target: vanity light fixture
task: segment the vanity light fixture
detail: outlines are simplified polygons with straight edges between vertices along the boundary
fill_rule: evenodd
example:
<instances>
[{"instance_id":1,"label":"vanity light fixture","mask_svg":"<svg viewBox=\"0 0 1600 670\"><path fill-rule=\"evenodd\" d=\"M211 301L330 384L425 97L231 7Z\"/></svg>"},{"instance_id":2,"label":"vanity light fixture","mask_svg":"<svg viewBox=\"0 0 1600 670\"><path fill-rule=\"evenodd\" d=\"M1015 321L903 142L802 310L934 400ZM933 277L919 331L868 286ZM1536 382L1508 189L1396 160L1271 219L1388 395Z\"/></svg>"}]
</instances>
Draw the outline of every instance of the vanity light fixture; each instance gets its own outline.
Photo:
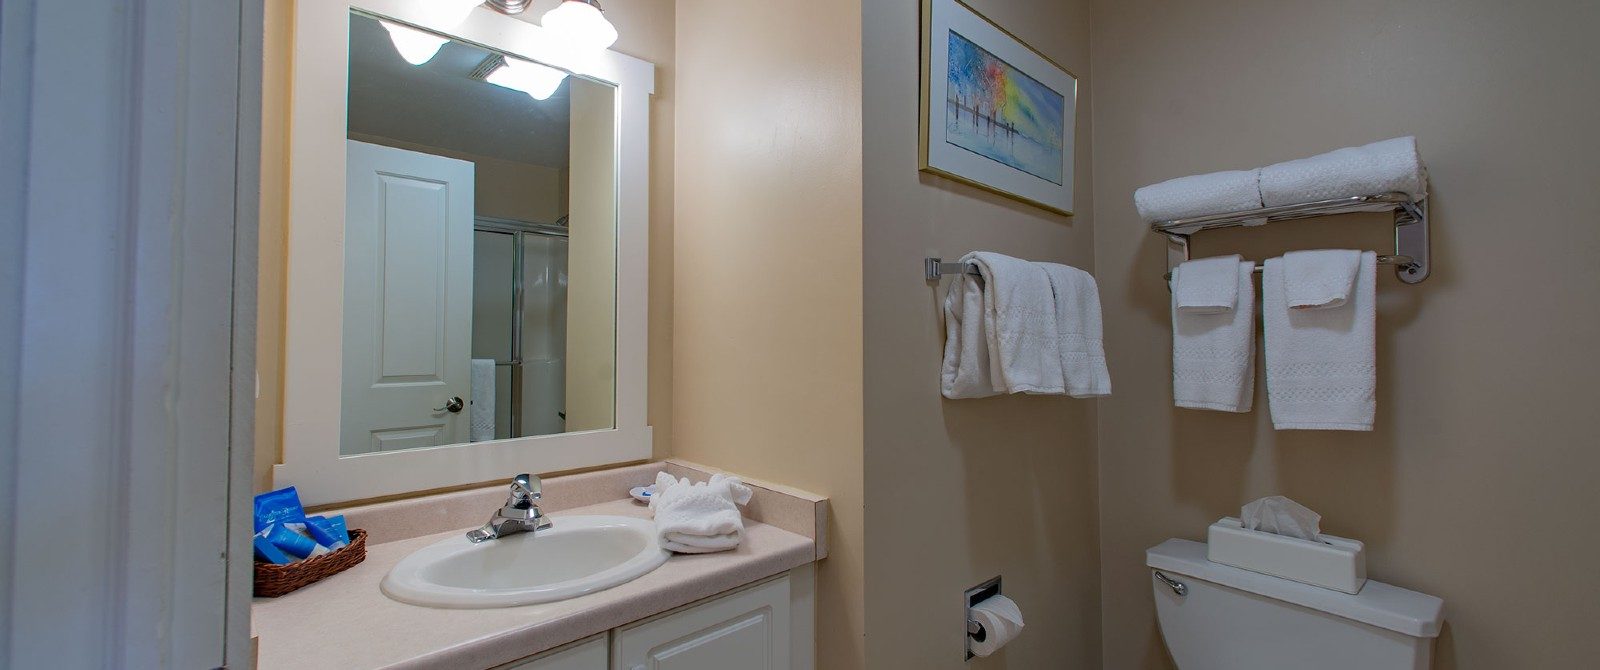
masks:
<instances>
[{"instance_id":1,"label":"vanity light fixture","mask_svg":"<svg viewBox=\"0 0 1600 670\"><path fill-rule=\"evenodd\" d=\"M450 38L444 37L408 26L384 20L379 21L387 31L396 49L407 62L420 66L431 60ZM473 8L481 4L484 0L428 0L424 3L419 3L426 13L426 24L452 28L462 23Z\"/></svg>"},{"instance_id":2,"label":"vanity light fixture","mask_svg":"<svg viewBox=\"0 0 1600 670\"><path fill-rule=\"evenodd\" d=\"M490 72L484 79L489 83L524 92L536 100L546 100L556 91L567 76L565 71L528 61L506 57L504 65Z\"/></svg>"},{"instance_id":3,"label":"vanity light fixture","mask_svg":"<svg viewBox=\"0 0 1600 670\"><path fill-rule=\"evenodd\" d=\"M614 26L604 17L598 0L563 0L557 7L544 14L540 25L571 46L575 51L591 53L602 51L610 47L618 38L618 33Z\"/></svg>"},{"instance_id":4,"label":"vanity light fixture","mask_svg":"<svg viewBox=\"0 0 1600 670\"><path fill-rule=\"evenodd\" d=\"M408 26L380 19L380 24L387 30L394 46L405 61L420 66L431 60L449 39Z\"/></svg>"}]
</instances>

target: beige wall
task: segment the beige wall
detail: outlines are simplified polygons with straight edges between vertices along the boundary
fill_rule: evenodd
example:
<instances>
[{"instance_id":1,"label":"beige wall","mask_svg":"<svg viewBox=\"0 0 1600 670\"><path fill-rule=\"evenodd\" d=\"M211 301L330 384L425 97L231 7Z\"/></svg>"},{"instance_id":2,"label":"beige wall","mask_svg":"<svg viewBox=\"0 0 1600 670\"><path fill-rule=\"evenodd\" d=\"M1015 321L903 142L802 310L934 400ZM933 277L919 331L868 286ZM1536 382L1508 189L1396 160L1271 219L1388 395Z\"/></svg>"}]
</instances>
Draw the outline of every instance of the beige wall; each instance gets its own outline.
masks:
<instances>
[{"instance_id":1,"label":"beige wall","mask_svg":"<svg viewBox=\"0 0 1600 670\"><path fill-rule=\"evenodd\" d=\"M288 123L293 31L292 2L264 2L262 121L258 255L257 336L256 340L257 396L255 411L253 476L255 491L260 492L271 489L272 466L280 461L282 426L282 377L284 325L288 163Z\"/></svg>"},{"instance_id":2,"label":"beige wall","mask_svg":"<svg viewBox=\"0 0 1600 670\"><path fill-rule=\"evenodd\" d=\"M1096 542L1095 401L1023 396L945 402L940 395L938 374L944 339L940 305L949 279L936 286L922 280L921 261L931 255L953 260L970 250L987 250L1094 270L1090 149L1089 45L1086 1L978 0L972 6L1081 77L1076 150L1076 217L1061 216L917 171L919 29L918 2L864 2L865 274L865 458L868 547L866 596L868 666L874 668L1099 668L1099 590ZM1005 592L1021 605L1028 625L1023 635L997 655L962 664L963 590L997 574L1003 576Z\"/></svg>"},{"instance_id":3,"label":"beige wall","mask_svg":"<svg viewBox=\"0 0 1600 670\"><path fill-rule=\"evenodd\" d=\"M861 67L860 5L850 0L799 3L760 3L743 0L680 0L677 4L675 291L673 315L673 455L831 496L830 554L818 570L818 667L839 670L862 667L862 576Z\"/></svg>"},{"instance_id":4,"label":"beige wall","mask_svg":"<svg viewBox=\"0 0 1600 670\"><path fill-rule=\"evenodd\" d=\"M1600 8L1596 3L1413 0L1176 2L1123 0L1096 3L1094 12L1096 249L1116 391L1099 409L1105 668L1168 668L1155 626L1143 550L1169 537L1202 538L1204 526L1257 496L1283 493L1323 513L1326 531L1366 541L1370 577L1444 597L1447 621L1435 668L1591 668L1600 650L1595 632L1600 576L1591 559L1600 551L1594 515L1600 508L1600 454L1590 418L1597 400L1600 264L1600 153L1596 153ZM1379 281L1379 423L1373 433L1273 432L1259 383L1256 413L1239 416L1171 409L1169 331L1161 244L1136 218L1130 195L1139 185L1194 172L1253 166L1403 134L1415 134L1431 170L1434 275L1420 286L1402 285L1386 270ZM1200 239L1197 255L1345 244L1385 245L1383 217L1367 216L1344 222L1308 223Z\"/></svg>"}]
</instances>

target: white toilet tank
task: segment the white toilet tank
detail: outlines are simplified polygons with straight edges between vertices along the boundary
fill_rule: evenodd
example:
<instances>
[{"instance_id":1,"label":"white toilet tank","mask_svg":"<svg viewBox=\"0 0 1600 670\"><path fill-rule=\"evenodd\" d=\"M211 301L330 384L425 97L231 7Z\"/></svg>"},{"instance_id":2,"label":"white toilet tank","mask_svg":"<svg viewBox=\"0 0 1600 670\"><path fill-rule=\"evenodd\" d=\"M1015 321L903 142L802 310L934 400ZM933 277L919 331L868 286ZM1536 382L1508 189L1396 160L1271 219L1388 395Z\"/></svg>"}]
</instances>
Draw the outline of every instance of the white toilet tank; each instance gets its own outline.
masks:
<instances>
[{"instance_id":1,"label":"white toilet tank","mask_svg":"<svg viewBox=\"0 0 1600 670\"><path fill-rule=\"evenodd\" d=\"M1206 544L1174 538L1146 551L1162 636L1179 670L1427 670L1442 621L1442 599L1369 580L1358 594L1352 595L1207 561Z\"/></svg>"}]
</instances>

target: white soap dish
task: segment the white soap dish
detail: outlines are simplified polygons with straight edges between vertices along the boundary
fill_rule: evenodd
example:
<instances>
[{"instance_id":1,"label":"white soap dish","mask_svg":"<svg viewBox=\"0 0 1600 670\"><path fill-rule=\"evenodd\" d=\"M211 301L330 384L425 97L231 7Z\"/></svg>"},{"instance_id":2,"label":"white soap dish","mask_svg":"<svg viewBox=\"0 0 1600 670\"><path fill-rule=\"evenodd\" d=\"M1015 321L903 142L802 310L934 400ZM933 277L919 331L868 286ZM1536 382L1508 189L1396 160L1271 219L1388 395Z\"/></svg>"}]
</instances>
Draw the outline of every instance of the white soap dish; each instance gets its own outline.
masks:
<instances>
[{"instance_id":1,"label":"white soap dish","mask_svg":"<svg viewBox=\"0 0 1600 670\"><path fill-rule=\"evenodd\" d=\"M1238 518L1226 517L1209 526L1207 556L1210 561L1350 594L1359 593L1366 581L1364 546L1360 541L1323 534L1319 534L1320 543L1278 534L1245 529Z\"/></svg>"}]
</instances>

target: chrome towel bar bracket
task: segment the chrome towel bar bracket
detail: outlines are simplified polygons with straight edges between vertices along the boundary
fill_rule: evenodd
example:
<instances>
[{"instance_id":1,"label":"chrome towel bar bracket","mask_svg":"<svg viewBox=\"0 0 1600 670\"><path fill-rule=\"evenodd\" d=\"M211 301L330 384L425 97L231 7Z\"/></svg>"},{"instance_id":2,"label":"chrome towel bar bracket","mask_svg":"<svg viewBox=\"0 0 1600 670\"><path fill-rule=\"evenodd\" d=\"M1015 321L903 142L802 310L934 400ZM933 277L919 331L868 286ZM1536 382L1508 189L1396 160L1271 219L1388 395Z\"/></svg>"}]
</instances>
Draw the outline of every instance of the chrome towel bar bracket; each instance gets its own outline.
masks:
<instances>
[{"instance_id":1,"label":"chrome towel bar bracket","mask_svg":"<svg viewBox=\"0 0 1600 670\"><path fill-rule=\"evenodd\" d=\"M1379 264L1394 265L1398 279L1409 284L1421 283L1430 273L1428 204L1426 200L1414 201L1406 193L1393 192L1381 194L1324 200L1260 209L1162 221L1150 224L1152 231L1167 237L1168 280L1176 266L1190 259L1190 239L1195 233L1223 228L1260 225L1275 222L1358 212L1393 212L1395 251L1393 255L1380 255Z\"/></svg>"}]
</instances>

